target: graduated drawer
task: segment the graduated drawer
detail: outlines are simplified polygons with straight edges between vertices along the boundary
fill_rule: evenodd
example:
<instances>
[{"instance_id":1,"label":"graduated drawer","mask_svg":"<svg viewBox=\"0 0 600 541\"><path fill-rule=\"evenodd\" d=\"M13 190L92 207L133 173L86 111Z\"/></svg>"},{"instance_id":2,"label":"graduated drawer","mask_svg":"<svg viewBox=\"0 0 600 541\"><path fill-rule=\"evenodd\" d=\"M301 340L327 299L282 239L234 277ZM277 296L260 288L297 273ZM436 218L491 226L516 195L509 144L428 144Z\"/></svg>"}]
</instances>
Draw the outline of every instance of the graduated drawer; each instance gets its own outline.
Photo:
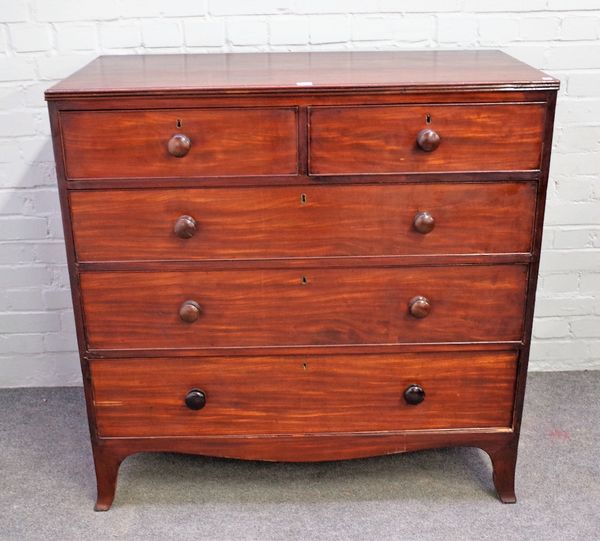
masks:
<instances>
[{"instance_id":1,"label":"graduated drawer","mask_svg":"<svg viewBox=\"0 0 600 541\"><path fill-rule=\"evenodd\" d=\"M91 361L93 395L99 436L106 437L231 435L411 430L432 429L511 427L517 355L512 351L488 352L421 353L396 355L305 356L279 357L103 360ZM202 409L191 409L185 404L189 391L202 394L205 400L191 404Z\"/></svg>"},{"instance_id":2,"label":"graduated drawer","mask_svg":"<svg viewBox=\"0 0 600 541\"><path fill-rule=\"evenodd\" d=\"M242 259L263 258L423 254L468 254L529 252L535 207L536 183L503 183L457 184L352 185L253 188L204 188L200 189L85 191L71 193L70 202L77 259L83 261ZM426 214L432 222L420 222Z\"/></svg>"},{"instance_id":3,"label":"graduated drawer","mask_svg":"<svg viewBox=\"0 0 600 541\"><path fill-rule=\"evenodd\" d=\"M297 113L295 108L207 108L200 109L138 110L66 112L61 113L61 124L66 165L66 178L73 179L114 178L165 178L214 176L273 175L296 174L298 166L297 149ZM188 137L189 149L185 155L177 157L171 153L186 153L187 143L176 135Z\"/></svg>"},{"instance_id":4,"label":"graduated drawer","mask_svg":"<svg viewBox=\"0 0 600 541\"><path fill-rule=\"evenodd\" d=\"M310 109L309 173L313 175L374 174L399 173L504 171L521 170L539 170L544 133L545 103L518 103L514 104L475 104L326 107L314 107ZM419 133L425 129L434 130L439 136L439 145L435 150L423 151L418 144Z\"/></svg>"},{"instance_id":5,"label":"graduated drawer","mask_svg":"<svg viewBox=\"0 0 600 541\"><path fill-rule=\"evenodd\" d=\"M518 341L522 338L527 269L526 265L501 265L495 266L360 268L180 271L166 272L83 272L80 277L88 344L91 349L130 349L326 345L375 344L433 342Z\"/></svg>"}]
</instances>

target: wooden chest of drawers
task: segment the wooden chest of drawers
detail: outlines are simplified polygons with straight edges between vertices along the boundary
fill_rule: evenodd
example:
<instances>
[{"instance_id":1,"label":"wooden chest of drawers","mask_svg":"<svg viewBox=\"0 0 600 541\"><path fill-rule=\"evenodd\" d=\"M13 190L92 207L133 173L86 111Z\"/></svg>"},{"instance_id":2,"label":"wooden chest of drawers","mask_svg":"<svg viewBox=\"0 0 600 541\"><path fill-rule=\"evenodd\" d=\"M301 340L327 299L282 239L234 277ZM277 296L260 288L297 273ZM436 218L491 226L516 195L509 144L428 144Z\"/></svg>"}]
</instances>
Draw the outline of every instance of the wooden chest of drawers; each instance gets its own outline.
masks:
<instances>
[{"instance_id":1,"label":"wooden chest of drawers","mask_svg":"<svg viewBox=\"0 0 600 541\"><path fill-rule=\"evenodd\" d=\"M260 460L309 461L362 457L444 446L476 446L490 454L496 488L502 501L515 502L514 478L537 277L557 82L500 52L402 52L103 57L47 91L98 490L97 510L107 510L113 501L119 464L128 455L144 451L172 451Z\"/></svg>"}]
</instances>

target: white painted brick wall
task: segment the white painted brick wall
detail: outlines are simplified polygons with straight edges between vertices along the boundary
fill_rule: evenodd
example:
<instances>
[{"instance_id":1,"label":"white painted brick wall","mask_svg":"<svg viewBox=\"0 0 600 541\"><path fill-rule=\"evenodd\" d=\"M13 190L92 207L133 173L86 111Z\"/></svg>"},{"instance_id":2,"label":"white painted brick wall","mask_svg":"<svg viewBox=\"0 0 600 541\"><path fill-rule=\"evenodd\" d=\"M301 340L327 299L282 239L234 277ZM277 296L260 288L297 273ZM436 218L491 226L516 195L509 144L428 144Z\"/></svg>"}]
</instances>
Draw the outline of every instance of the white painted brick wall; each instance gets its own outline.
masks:
<instances>
[{"instance_id":1,"label":"white painted brick wall","mask_svg":"<svg viewBox=\"0 0 600 541\"><path fill-rule=\"evenodd\" d=\"M176 2L109 0L0 0L0 386L45 385L77 385L80 379L47 115L42 91L100 54L120 54L196 52L440 48L499 48L560 78L562 87L559 99L532 356L532 369L545 370L600 368L600 2L596 0L407 0L403 2L389 0L180 0Z\"/></svg>"}]
</instances>

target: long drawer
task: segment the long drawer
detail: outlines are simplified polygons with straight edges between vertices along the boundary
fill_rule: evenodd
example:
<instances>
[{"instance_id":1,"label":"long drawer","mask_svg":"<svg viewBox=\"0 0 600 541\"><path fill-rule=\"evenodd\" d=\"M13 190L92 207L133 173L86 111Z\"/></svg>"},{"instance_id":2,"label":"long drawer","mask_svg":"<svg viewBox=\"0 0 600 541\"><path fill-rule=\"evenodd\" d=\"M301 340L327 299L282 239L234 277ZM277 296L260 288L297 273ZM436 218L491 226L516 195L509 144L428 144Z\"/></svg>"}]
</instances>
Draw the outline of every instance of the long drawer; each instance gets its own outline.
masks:
<instances>
[{"instance_id":1,"label":"long drawer","mask_svg":"<svg viewBox=\"0 0 600 541\"><path fill-rule=\"evenodd\" d=\"M505 182L501 183L462 184L350 185L253 188L85 191L70 193L70 201L77 258L81 261L182 260L424 254L472 254L530 252L531 234L535 209L536 183Z\"/></svg>"},{"instance_id":2,"label":"long drawer","mask_svg":"<svg viewBox=\"0 0 600 541\"><path fill-rule=\"evenodd\" d=\"M296 108L227 108L64 112L60 114L66 165L67 179L116 178L171 178L175 177L273 175L296 174L298 167L298 133Z\"/></svg>"},{"instance_id":3,"label":"long drawer","mask_svg":"<svg viewBox=\"0 0 600 541\"><path fill-rule=\"evenodd\" d=\"M516 104L472 104L385 106L317 107L310 109L309 173L313 175L374 174L396 173L509 171L514 170L539 170L540 166L546 105L542 103ZM432 142L431 134L425 137L426 151L421 148L418 141L421 130L433 130L439 139ZM432 143L439 143L438 148L432 149Z\"/></svg>"},{"instance_id":4,"label":"long drawer","mask_svg":"<svg viewBox=\"0 0 600 541\"><path fill-rule=\"evenodd\" d=\"M181 271L177 272L83 272L80 279L88 344L91 349L182 348L307 345L499 341L517 341L522 339L527 265L500 265L495 266L364 268Z\"/></svg>"},{"instance_id":5,"label":"long drawer","mask_svg":"<svg viewBox=\"0 0 600 541\"><path fill-rule=\"evenodd\" d=\"M511 426L517 355L511 351L404 354L400 355L302 356L236 358L95 360L90 363L98 434L103 437L180 436L376 431L463 428L505 427ZM204 408L190 410L185 401L191 390L204 396ZM201 407L203 402L191 402Z\"/></svg>"}]
</instances>

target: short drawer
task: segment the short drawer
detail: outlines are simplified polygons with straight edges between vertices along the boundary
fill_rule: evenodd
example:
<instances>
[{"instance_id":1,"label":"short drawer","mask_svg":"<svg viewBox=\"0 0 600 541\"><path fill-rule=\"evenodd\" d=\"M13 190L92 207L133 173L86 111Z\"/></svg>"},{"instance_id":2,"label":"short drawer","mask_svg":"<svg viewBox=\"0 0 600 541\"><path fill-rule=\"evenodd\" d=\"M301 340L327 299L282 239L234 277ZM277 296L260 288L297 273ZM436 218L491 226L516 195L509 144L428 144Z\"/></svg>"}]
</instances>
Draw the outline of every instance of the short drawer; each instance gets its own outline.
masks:
<instances>
[{"instance_id":1,"label":"short drawer","mask_svg":"<svg viewBox=\"0 0 600 541\"><path fill-rule=\"evenodd\" d=\"M516 370L516 353L508 352L485 352L423 353L395 355L310 356L233 358L96 360L91 362L93 397L99 436L104 437L185 436L414 430L433 429L509 427L512 423L512 407ZM188 399L193 410L185 404L190 391L195 391Z\"/></svg>"},{"instance_id":2,"label":"short drawer","mask_svg":"<svg viewBox=\"0 0 600 541\"><path fill-rule=\"evenodd\" d=\"M539 170L540 166L545 114L545 104L538 103L514 104L376 106L334 107L314 107L310 109L310 154L309 170L312 175L377 174L440 172L459 172ZM433 150L436 140L434 135L421 134L421 130L433 130L439 138L439 146ZM418 138L428 151L419 146Z\"/></svg>"},{"instance_id":3,"label":"short drawer","mask_svg":"<svg viewBox=\"0 0 600 541\"><path fill-rule=\"evenodd\" d=\"M65 112L61 113L61 124L66 164L66 178L73 179L114 178L168 178L213 176L284 175L296 174L298 169L297 146L297 112L295 108L208 108L200 109L147 110Z\"/></svg>"},{"instance_id":4,"label":"short drawer","mask_svg":"<svg viewBox=\"0 0 600 541\"><path fill-rule=\"evenodd\" d=\"M139 349L373 344L436 342L521 341L527 270L525 265L487 266L384 268L273 269L150 272L83 272L80 277L88 344L91 349Z\"/></svg>"},{"instance_id":5,"label":"short drawer","mask_svg":"<svg viewBox=\"0 0 600 541\"><path fill-rule=\"evenodd\" d=\"M204 188L200 189L84 191L70 193L70 202L77 259L83 261L252 259L296 257L513 253L530 251L533 220L535 213L536 183L501 183L461 184L348 185L253 188Z\"/></svg>"}]
</instances>

